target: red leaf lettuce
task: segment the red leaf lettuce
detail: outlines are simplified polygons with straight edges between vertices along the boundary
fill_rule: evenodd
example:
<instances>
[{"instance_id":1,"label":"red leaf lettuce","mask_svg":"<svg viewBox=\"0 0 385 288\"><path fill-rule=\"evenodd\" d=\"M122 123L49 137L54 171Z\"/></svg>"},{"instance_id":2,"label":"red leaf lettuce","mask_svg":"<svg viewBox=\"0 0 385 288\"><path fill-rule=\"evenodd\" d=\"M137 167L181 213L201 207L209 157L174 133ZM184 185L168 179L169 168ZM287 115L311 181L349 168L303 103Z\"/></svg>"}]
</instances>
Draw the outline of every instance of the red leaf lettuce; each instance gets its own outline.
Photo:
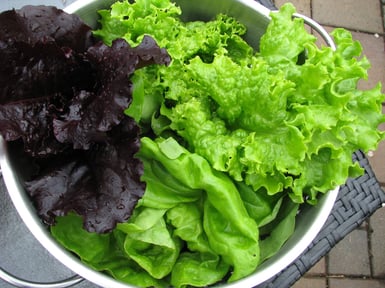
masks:
<instances>
[{"instance_id":1,"label":"red leaf lettuce","mask_svg":"<svg viewBox=\"0 0 385 288\"><path fill-rule=\"evenodd\" d=\"M144 194L145 184L139 180L143 172L142 162L134 156L140 148L139 134L140 129L132 118L124 115L124 111L131 103L132 84L128 79L136 69L153 64L167 64L171 61L168 53L159 47L151 37L145 37L137 47L132 47L123 39L116 39L110 47L93 39L90 28L75 15L70 15L59 9L47 6L26 6L19 10L6 11L0 14L0 60L2 64L0 68L0 134L11 144L22 141L26 155L21 157L31 157L39 169L26 182L26 188L34 200L39 214L47 224L54 224L56 215L64 215L73 210L84 217L84 227L89 231L102 233L111 231L118 222L123 222L129 218L138 200Z\"/></svg>"}]
</instances>

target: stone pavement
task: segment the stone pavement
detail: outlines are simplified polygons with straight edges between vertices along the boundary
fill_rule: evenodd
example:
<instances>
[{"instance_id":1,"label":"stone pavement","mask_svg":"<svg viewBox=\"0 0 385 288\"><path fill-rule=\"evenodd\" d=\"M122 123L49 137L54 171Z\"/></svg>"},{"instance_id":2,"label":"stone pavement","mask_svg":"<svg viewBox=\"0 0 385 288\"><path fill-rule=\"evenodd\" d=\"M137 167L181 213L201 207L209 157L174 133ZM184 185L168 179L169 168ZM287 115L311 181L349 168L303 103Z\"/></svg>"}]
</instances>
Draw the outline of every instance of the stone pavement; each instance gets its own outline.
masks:
<instances>
[{"instance_id":1,"label":"stone pavement","mask_svg":"<svg viewBox=\"0 0 385 288\"><path fill-rule=\"evenodd\" d=\"M353 231L339 243L306 274L292 287L297 288L367 288L385 287L385 207L376 211L373 216L366 221L357 229ZM369 79L360 83L361 88L371 88L379 82L383 83L383 89L385 93L385 63L384 28L385 0L291 0L296 7L298 12L311 17L330 31L336 27L342 27L352 31L353 37L361 42L364 53L372 64L369 74ZM377 151L370 153L369 160L375 173L383 188L385 188L385 143L381 143ZM282 0L274 0L277 7L288 1Z\"/></svg>"}]
</instances>

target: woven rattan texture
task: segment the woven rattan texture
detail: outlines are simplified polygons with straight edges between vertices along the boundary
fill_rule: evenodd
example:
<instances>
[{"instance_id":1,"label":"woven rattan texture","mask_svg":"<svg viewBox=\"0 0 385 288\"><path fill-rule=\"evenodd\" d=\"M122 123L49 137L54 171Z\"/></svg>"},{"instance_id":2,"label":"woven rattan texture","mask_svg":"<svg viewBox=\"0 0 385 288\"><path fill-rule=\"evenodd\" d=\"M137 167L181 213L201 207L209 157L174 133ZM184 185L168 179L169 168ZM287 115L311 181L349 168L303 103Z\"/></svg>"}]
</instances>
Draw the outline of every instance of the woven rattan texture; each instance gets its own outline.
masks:
<instances>
[{"instance_id":1,"label":"woven rattan texture","mask_svg":"<svg viewBox=\"0 0 385 288\"><path fill-rule=\"evenodd\" d=\"M348 234L363 223L363 222L385 203L385 194L374 174L368 160L362 152L358 151L353 155L353 159L359 162L361 166L365 169L365 174L355 179L348 179L345 185L341 186L337 200L324 226L320 232L309 247L289 266L272 279L256 287L259 288L273 288L277 287L281 288L290 287L300 278L336 245L341 240Z\"/></svg>"}]
</instances>

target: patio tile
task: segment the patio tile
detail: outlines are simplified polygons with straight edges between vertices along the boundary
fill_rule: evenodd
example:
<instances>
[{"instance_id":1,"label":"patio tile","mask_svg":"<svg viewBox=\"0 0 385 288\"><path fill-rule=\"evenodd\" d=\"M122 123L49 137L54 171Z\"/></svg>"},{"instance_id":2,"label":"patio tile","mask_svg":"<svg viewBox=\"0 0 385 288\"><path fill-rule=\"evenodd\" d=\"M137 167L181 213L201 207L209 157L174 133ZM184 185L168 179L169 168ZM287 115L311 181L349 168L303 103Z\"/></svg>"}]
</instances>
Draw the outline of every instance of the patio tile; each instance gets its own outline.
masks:
<instances>
[{"instance_id":1,"label":"patio tile","mask_svg":"<svg viewBox=\"0 0 385 288\"><path fill-rule=\"evenodd\" d=\"M328 266L330 274L339 275L347 275L370 276L370 267L368 247L367 235L366 231L356 229L349 234L330 251L329 256Z\"/></svg>"},{"instance_id":2,"label":"patio tile","mask_svg":"<svg viewBox=\"0 0 385 288\"><path fill-rule=\"evenodd\" d=\"M373 277L385 277L385 208L380 208L382 209L377 210L370 219L370 226L372 231L370 239L371 241L372 266L373 272Z\"/></svg>"},{"instance_id":3,"label":"patio tile","mask_svg":"<svg viewBox=\"0 0 385 288\"><path fill-rule=\"evenodd\" d=\"M313 0L312 3L313 18L320 23L324 25L336 26L348 28L353 30L377 33L383 33L383 23L381 15L381 6L379 0L337 0L339 1L331 0Z\"/></svg>"},{"instance_id":4,"label":"patio tile","mask_svg":"<svg viewBox=\"0 0 385 288\"><path fill-rule=\"evenodd\" d=\"M315 288L326 288L326 279L324 278L302 278L296 282L292 287L293 288L310 288L308 287Z\"/></svg>"},{"instance_id":5,"label":"patio tile","mask_svg":"<svg viewBox=\"0 0 385 288\"><path fill-rule=\"evenodd\" d=\"M385 282L380 280L366 279L337 279L331 278L333 279L329 279L329 284L328 288L381 288L385 287ZM307 286L310 287L312 286Z\"/></svg>"}]
</instances>

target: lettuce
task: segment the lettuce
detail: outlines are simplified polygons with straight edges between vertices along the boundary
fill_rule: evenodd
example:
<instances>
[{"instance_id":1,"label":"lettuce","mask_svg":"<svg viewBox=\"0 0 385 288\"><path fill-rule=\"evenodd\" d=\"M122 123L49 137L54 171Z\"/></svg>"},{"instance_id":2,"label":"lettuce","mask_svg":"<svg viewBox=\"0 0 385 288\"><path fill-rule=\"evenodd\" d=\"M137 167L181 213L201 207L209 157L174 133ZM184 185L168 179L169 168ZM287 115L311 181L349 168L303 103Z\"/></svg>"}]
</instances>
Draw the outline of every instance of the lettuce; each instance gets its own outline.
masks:
<instances>
[{"instance_id":1,"label":"lettuce","mask_svg":"<svg viewBox=\"0 0 385 288\"><path fill-rule=\"evenodd\" d=\"M258 265L276 253L293 233L299 207L305 203L316 204L319 195L363 172L357 163L352 163L352 153L359 148L365 151L375 149L384 136L377 128L385 119L381 111L381 102L385 99L380 86L364 91L357 89L358 80L367 78L368 60L361 55L362 48L345 29L335 29L332 35L337 45L336 52L328 47L317 48L315 38L304 29L302 20L291 17L296 9L290 4L284 5L280 11L271 14L272 20L260 42L259 51L254 51L242 38L247 29L231 17L220 15L208 22L181 22L181 10L168 0L138 0L134 3L117 2L108 10L100 11L102 28L93 32L110 46L118 36L135 46L148 34L166 48L172 59L169 67L149 66L135 72L131 79L134 84L133 101L124 112L137 121L142 129L141 148L137 155L145 165L142 179L146 184L146 190L128 221L117 225L116 229L108 234L109 244L98 238L95 243L105 247L108 254L102 261L94 256L92 245L76 244L81 225L69 217L60 217L57 225L51 228L54 237L91 267L110 274L120 280L139 286L203 287L222 281L233 282L254 272Z\"/></svg>"},{"instance_id":2,"label":"lettuce","mask_svg":"<svg viewBox=\"0 0 385 288\"><path fill-rule=\"evenodd\" d=\"M234 19L221 15L211 22L176 23L173 27L178 33L162 39L173 60L169 68L157 67L137 72L134 80L137 84L135 95L142 95L125 111L158 136L177 135L189 150L205 157L216 170L228 173L237 182L245 182L255 190L266 189L271 196L286 190L295 203L310 202L315 204L318 193L325 193L336 186L344 183L347 178L359 175L363 172L358 164L352 162L351 155L357 148L365 151L374 150L385 135L376 128L384 121L380 105L384 99L380 84L371 90L362 91L357 88L358 80L367 78L368 60L361 56L362 47L345 29L336 29L332 34L338 48L335 52L329 47L318 48L315 44L316 37L308 34L300 18L291 18L296 9L288 3L282 7L280 13L272 13L272 21L260 42L260 49L257 53L245 48L246 44L241 37L245 31ZM124 36L130 42L138 35L134 27L134 32L128 30ZM158 31L153 35L151 30L146 32L156 38L165 33ZM112 11L117 10L120 4L114 4ZM304 63L300 61L304 53L306 57ZM175 15L170 13L169 17L175 20Z\"/></svg>"},{"instance_id":3,"label":"lettuce","mask_svg":"<svg viewBox=\"0 0 385 288\"><path fill-rule=\"evenodd\" d=\"M32 171L24 186L33 199L39 215L45 223L51 225L55 223L55 217L74 211L83 216L85 229L102 233L111 231L117 223L126 221L144 192L145 184L140 179L143 169L142 162L134 156L140 147L140 128L132 118L124 115L124 111L131 102L132 83L128 78L136 69L153 64L169 64L170 58L166 51L157 46L156 42L149 36L143 37L139 45L132 47L123 39L115 39L110 47L93 38L91 34L91 28L83 23L78 16L68 14L54 7L38 6L26 6L19 10L6 11L0 14L0 58L2 62L0 69L0 133L11 146L20 144L25 152L17 156L23 160L31 158L29 162Z\"/></svg>"},{"instance_id":4,"label":"lettuce","mask_svg":"<svg viewBox=\"0 0 385 288\"><path fill-rule=\"evenodd\" d=\"M63 246L79 255L84 262L98 270L109 273L118 279L136 285L148 287L136 277L127 276L133 268L140 275L147 274L143 281L151 279L156 287L160 287L167 281L176 287L191 285L200 287L216 283L226 277L230 281L234 281L252 273L268 251L274 253L291 234L295 221L295 216L299 205L285 204L288 208L281 210L282 197L269 197L267 193L255 194L248 186L238 187L226 173L216 171L203 157L184 148L173 138L151 140L143 136L141 149L138 155L144 164L143 180L147 183L145 194L136 207L132 216L126 223L119 223L112 233L101 235L89 233L83 230L77 215L72 214L65 217L58 217L57 224L51 227L51 233ZM278 237L278 241L260 240L259 227L265 227L263 232L267 239ZM119 275L114 269L123 269L123 265L127 265L127 274ZM281 225L269 225L277 218L286 220ZM80 243L78 239L87 239L87 244ZM266 246L266 251L260 251L260 245ZM160 183L159 187L151 184ZM121 258L126 256L126 262ZM248 212L253 210L259 213Z\"/></svg>"}]
</instances>

